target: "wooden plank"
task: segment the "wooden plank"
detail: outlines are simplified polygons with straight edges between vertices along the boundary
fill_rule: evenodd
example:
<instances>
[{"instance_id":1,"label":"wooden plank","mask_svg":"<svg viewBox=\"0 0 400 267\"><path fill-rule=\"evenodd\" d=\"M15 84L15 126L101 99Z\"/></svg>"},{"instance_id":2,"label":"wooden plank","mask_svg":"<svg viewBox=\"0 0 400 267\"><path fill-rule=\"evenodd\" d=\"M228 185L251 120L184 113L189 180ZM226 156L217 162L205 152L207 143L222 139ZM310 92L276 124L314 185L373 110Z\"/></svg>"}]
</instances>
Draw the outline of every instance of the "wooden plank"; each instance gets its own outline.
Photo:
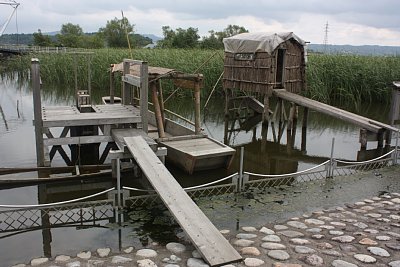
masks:
<instances>
[{"instance_id":1,"label":"wooden plank","mask_svg":"<svg viewBox=\"0 0 400 267\"><path fill-rule=\"evenodd\" d=\"M72 137L54 138L44 139L44 145L48 146L61 145L82 144L89 144L105 142L112 142L114 141L112 137L110 136L80 136L76 137Z\"/></svg>"},{"instance_id":2,"label":"wooden plank","mask_svg":"<svg viewBox=\"0 0 400 267\"><path fill-rule=\"evenodd\" d=\"M122 77L122 81L134 86L139 87L140 87L141 83L141 78L130 74L126 74Z\"/></svg>"},{"instance_id":3,"label":"wooden plank","mask_svg":"<svg viewBox=\"0 0 400 267\"><path fill-rule=\"evenodd\" d=\"M142 137L126 137L125 142L132 155L164 203L191 240L206 262L212 266L216 266L241 261L242 257L239 254L222 235L181 187L175 179L153 152Z\"/></svg>"},{"instance_id":4,"label":"wooden plank","mask_svg":"<svg viewBox=\"0 0 400 267\"><path fill-rule=\"evenodd\" d=\"M81 113L83 114L75 115L64 116L54 117L48 117L43 119L43 127L57 127L74 126L97 125L117 124L130 123L140 123L142 118L138 115L133 114L129 115L123 114L117 117L115 115L109 114L92 115L91 113Z\"/></svg>"},{"instance_id":5,"label":"wooden plank","mask_svg":"<svg viewBox=\"0 0 400 267\"><path fill-rule=\"evenodd\" d=\"M147 135L143 130L134 128L129 128L127 129L113 129L111 130L111 134L115 142L119 148L119 149L124 150L124 149L126 145L124 139L126 137L141 136L144 138L148 145L154 149L157 147L157 143L151 138L147 136Z\"/></svg>"},{"instance_id":6,"label":"wooden plank","mask_svg":"<svg viewBox=\"0 0 400 267\"><path fill-rule=\"evenodd\" d=\"M276 89L272 92L278 97L284 99L288 101L293 102L299 105L307 107L317 111L334 117L354 124L373 132L378 133L381 129L381 127L371 124L369 119L352 113L320 102L306 98L296 94L288 92L283 89Z\"/></svg>"}]
</instances>

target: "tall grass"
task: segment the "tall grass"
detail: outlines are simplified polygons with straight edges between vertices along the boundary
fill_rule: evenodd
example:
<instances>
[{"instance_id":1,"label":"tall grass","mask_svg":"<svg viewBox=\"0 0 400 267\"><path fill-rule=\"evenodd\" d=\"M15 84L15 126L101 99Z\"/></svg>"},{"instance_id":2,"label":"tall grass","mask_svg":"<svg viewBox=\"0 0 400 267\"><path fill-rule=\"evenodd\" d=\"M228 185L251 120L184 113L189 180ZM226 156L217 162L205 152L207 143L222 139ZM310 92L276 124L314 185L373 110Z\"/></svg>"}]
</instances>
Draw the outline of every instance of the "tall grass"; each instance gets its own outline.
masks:
<instances>
[{"instance_id":1,"label":"tall grass","mask_svg":"<svg viewBox=\"0 0 400 267\"><path fill-rule=\"evenodd\" d=\"M305 94L309 97L327 103L332 102L349 103L358 105L363 102L389 102L391 93L390 84L395 80L400 80L400 57L376 56L334 55L310 54L307 68L307 86L308 90ZM204 77L204 88L202 92L203 97L208 95L223 70L223 51L190 49L138 49L132 51L134 59L147 61L150 66L171 68L189 73L202 73ZM55 84L73 93L74 83L74 63L78 68L78 79L79 87L83 89L87 87L87 56L82 55L62 54L39 54L10 59L3 73L16 73L10 70L17 71L20 77L25 77L30 64L30 57L38 57L41 65L41 77L44 84ZM96 49L91 57L92 93L98 96L108 94L109 82L109 66L113 63L119 63L125 58L130 58L130 51L126 49ZM167 93L173 89L167 86L164 88ZM217 92L221 92L220 86Z\"/></svg>"}]
</instances>

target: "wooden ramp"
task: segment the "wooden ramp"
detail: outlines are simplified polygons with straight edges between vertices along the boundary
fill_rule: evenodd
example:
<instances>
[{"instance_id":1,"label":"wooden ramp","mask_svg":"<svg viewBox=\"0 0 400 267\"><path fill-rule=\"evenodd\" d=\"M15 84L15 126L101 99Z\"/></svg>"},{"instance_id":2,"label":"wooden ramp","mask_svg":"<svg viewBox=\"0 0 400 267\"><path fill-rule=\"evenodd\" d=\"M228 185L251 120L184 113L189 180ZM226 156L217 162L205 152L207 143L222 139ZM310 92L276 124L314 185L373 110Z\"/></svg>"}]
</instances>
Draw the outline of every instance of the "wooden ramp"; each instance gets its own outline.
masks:
<instances>
[{"instance_id":1,"label":"wooden ramp","mask_svg":"<svg viewBox=\"0 0 400 267\"><path fill-rule=\"evenodd\" d=\"M187 194L150 148L146 142L141 136L135 137L125 137L124 140L127 147L149 181L157 192L164 203L191 240L206 262L212 266L217 266L240 261L243 259L240 255L222 235Z\"/></svg>"},{"instance_id":2,"label":"wooden ramp","mask_svg":"<svg viewBox=\"0 0 400 267\"><path fill-rule=\"evenodd\" d=\"M159 139L160 143L167 148L167 160L180 167L188 173L191 174L196 171L228 167L235 152L235 150L213 139L201 134L202 135L195 135L181 136Z\"/></svg>"},{"instance_id":3,"label":"wooden ramp","mask_svg":"<svg viewBox=\"0 0 400 267\"><path fill-rule=\"evenodd\" d=\"M280 98L297 104L317 111L334 117L354 124L359 126L374 133L382 133L386 130L393 131L399 131L396 128L386 124L352 113L329 105L289 92L284 89L275 89L273 92L274 95Z\"/></svg>"}]
</instances>

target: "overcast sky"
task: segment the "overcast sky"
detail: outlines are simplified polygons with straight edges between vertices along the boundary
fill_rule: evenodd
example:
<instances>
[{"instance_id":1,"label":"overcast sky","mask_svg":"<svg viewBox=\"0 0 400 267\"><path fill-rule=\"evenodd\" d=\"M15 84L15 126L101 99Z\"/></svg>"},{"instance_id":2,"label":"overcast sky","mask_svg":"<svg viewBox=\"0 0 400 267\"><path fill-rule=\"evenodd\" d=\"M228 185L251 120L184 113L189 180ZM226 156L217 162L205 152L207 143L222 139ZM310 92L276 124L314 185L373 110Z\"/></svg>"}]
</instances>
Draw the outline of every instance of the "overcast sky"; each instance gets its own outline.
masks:
<instances>
[{"instance_id":1,"label":"overcast sky","mask_svg":"<svg viewBox=\"0 0 400 267\"><path fill-rule=\"evenodd\" d=\"M135 0L16 0L21 4L17 11L18 33L32 33L40 29L44 32L59 31L63 23L79 24L85 32L96 32L100 27L104 27L107 21L116 17L121 19L121 9L131 23L135 24L135 32L153 34L163 37L161 27L167 25L174 29L193 27L198 29L201 36L207 35L209 30L221 31L229 24L235 24L243 26L251 32L274 32L291 31L310 43L324 43L325 25L328 21L328 44L372 45L385 45L400 46L400 0L394 0L248 0ZM5 22L12 10L10 6L0 5L0 27ZM15 16L4 33L17 33ZM3 3L9 0L0 0Z\"/></svg>"}]
</instances>

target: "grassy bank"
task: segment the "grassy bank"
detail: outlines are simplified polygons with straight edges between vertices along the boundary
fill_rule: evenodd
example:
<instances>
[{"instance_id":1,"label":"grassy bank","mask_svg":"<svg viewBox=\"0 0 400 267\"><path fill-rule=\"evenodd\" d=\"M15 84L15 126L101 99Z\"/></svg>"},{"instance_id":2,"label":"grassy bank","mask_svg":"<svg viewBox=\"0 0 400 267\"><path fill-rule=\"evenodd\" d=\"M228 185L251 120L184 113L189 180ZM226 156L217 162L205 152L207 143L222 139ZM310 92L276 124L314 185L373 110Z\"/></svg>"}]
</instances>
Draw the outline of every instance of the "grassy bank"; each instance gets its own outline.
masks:
<instances>
[{"instance_id":1,"label":"grassy bank","mask_svg":"<svg viewBox=\"0 0 400 267\"><path fill-rule=\"evenodd\" d=\"M307 71L307 83L308 87L307 96L320 101L328 103L333 101L346 102L358 104L362 102L390 102L390 85L393 80L400 80L400 57L337 55L327 55L313 54L309 56ZM223 69L223 51L205 50L161 49L139 49L132 52L135 59L148 61L150 66L158 66L172 68L190 73L198 72L204 74L205 84L202 94L207 97ZM39 58L41 63L41 76L44 83L62 85L73 88L74 82L74 63L78 66L79 86L85 89L87 82L87 57L83 55L77 56L69 54L39 54L33 56ZM130 58L130 50L122 49L101 49L95 51L91 58L92 88L104 92L108 91L109 83L108 68L110 64L120 62L125 58ZM5 73L9 70L19 70L21 76L29 68L31 55L19 58L15 58L9 61ZM169 88L165 88L167 92Z\"/></svg>"}]
</instances>

